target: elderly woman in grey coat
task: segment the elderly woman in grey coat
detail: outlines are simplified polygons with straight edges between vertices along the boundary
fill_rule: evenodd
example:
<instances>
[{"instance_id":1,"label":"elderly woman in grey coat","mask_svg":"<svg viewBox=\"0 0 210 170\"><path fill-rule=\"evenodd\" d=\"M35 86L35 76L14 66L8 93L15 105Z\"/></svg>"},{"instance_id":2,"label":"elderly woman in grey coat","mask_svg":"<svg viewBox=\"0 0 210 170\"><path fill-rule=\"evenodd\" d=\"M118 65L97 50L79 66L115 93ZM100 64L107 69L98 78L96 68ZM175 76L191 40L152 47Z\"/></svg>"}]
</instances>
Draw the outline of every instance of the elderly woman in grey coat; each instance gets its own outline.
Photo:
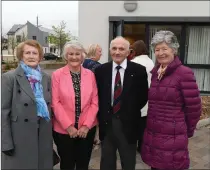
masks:
<instances>
[{"instance_id":1,"label":"elderly woman in grey coat","mask_svg":"<svg viewBox=\"0 0 210 170\"><path fill-rule=\"evenodd\" d=\"M2 75L1 102L2 107L1 110L1 138L2 162L1 160L2 169L53 169L53 147L52 128L50 107L51 103L51 84L50 77L40 69L39 63L43 57L43 52L42 48L38 42L33 40L28 40L18 45L17 50L17 57L19 61L19 66L14 70L8 72Z\"/></svg>"}]
</instances>

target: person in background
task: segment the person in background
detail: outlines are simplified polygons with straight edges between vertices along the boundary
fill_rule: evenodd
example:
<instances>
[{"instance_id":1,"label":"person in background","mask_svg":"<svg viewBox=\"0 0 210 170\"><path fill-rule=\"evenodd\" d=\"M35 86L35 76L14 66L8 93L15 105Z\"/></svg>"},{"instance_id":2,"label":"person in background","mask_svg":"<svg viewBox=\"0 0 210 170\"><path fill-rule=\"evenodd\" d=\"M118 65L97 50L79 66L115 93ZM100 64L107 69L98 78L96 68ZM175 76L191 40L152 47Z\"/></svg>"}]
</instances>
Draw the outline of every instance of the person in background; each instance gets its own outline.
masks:
<instances>
[{"instance_id":1,"label":"person in background","mask_svg":"<svg viewBox=\"0 0 210 170\"><path fill-rule=\"evenodd\" d=\"M64 57L68 64L52 73L52 107L54 114L53 124L54 134L54 140L57 147L58 153L60 157L60 170L88 170L88 167L91 156L95 134L96 131L98 106L98 92L94 74L91 70L86 69L81 65L84 60L84 53L85 51L83 47L79 42L73 41L74 42L67 43L64 47Z\"/></svg>"},{"instance_id":2,"label":"person in background","mask_svg":"<svg viewBox=\"0 0 210 170\"><path fill-rule=\"evenodd\" d=\"M145 43L141 40L138 40L140 41L136 41L132 46L131 44L131 49L133 49L133 51L132 53L134 57L133 58L131 61L142 65L146 67L147 74L148 78L148 86L150 86L151 82L151 75L150 71L153 69L154 65L153 61L148 57L149 53ZM148 102L141 111L142 121L141 126L142 126L141 130L143 130L143 131L138 134L141 135L140 139L138 141L137 147L137 151L140 152L141 148L142 140L144 132L145 126L146 128L146 122L148 107Z\"/></svg>"},{"instance_id":3,"label":"person in background","mask_svg":"<svg viewBox=\"0 0 210 170\"><path fill-rule=\"evenodd\" d=\"M83 63L83 67L90 70L94 73L95 73L95 69L101 65L102 64L98 62L100 59L102 55L102 47L101 49L100 45L96 44L92 44L88 47L87 52L86 58ZM96 133L94 141L94 148L95 150L99 148L100 144L99 135L99 128L97 125L96 132Z\"/></svg>"},{"instance_id":4,"label":"person in background","mask_svg":"<svg viewBox=\"0 0 210 170\"><path fill-rule=\"evenodd\" d=\"M7 72L2 75L1 96L1 151L3 152L1 161L2 169L35 169L39 170L48 169L53 169L53 140L52 133L51 110L51 80L49 76L41 70L39 64L43 57L43 48L36 40L26 40L18 45L17 48L16 54L19 61L19 66L14 70Z\"/></svg>"},{"instance_id":5,"label":"person in background","mask_svg":"<svg viewBox=\"0 0 210 170\"><path fill-rule=\"evenodd\" d=\"M132 44L129 48L130 52L127 58L128 61L131 61L135 56L134 50L132 48Z\"/></svg>"},{"instance_id":6,"label":"person in background","mask_svg":"<svg viewBox=\"0 0 210 170\"><path fill-rule=\"evenodd\" d=\"M87 55L86 58L83 63L83 67L87 69L89 69L94 72L95 72L95 69L101 65L98 61L100 60L102 53L102 48L97 44L92 44L88 47L87 51Z\"/></svg>"},{"instance_id":7,"label":"person in background","mask_svg":"<svg viewBox=\"0 0 210 170\"><path fill-rule=\"evenodd\" d=\"M170 31L158 31L153 37L151 43L153 49L158 63L151 72L152 76L151 85L149 91L148 110L147 123L144 135L141 152L142 160L154 170L181 170L188 169L190 164L188 146L188 139L193 136L196 125L199 120L201 113L201 100L198 87L196 83L196 80L192 70L182 64L177 54L179 46L176 35Z\"/></svg>"},{"instance_id":8,"label":"person in background","mask_svg":"<svg viewBox=\"0 0 210 170\"><path fill-rule=\"evenodd\" d=\"M145 67L135 63L127 60L127 56L129 55L129 49L130 43L122 37L118 37L111 41L110 46L110 53L113 61L103 64L96 69L95 73L98 87L99 101L99 110L98 114L99 126L99 136L100 136L102 152L101 157L100 170L116 170L117 150L119 151L121 161L122 169L125 170L135 170L136 160L136 154L137 140L141 131L141 114L140 110L144 107L147 102L148 88L147 75Z\"/></svg>"}]
</instances>

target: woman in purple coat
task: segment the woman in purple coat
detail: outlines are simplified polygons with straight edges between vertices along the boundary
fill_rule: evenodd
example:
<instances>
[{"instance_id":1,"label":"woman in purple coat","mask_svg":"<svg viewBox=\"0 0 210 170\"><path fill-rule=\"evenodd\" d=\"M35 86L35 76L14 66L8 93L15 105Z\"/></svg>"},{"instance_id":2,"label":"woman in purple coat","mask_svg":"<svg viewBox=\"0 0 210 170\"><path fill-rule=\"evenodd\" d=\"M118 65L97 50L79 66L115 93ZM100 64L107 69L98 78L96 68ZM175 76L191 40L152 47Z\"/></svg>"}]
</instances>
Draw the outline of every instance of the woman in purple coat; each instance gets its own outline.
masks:
<instances>
[{"instance_id":1,"label":"woman in purple coat","mask_svg":"<svg viewBox=\"0 0 210 170\"><path fill-rule=\"evenodd\" d=\"M183 66L177 55L179 44L175 35L169 31L159 31L154 36L151 43L158 63L151 72L152 76L151 85L149 91L149 101L147 122L147 126L145 130L141 153L143 161L150 166L154 170L183 170L189 168L189 164L188 138L192 137L201 113L201 99L194 75L190 68Z\"/></svg>"}]
</instances>

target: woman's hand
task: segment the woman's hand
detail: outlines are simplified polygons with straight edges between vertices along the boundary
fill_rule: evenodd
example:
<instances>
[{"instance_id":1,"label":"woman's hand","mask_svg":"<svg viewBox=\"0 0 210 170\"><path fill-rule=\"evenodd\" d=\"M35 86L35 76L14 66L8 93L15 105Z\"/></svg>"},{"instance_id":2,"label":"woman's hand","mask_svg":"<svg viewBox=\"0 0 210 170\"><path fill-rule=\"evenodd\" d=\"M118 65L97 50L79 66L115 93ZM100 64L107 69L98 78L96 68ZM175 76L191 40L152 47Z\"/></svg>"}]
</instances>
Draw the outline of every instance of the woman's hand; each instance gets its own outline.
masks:
<instances>
[{"instance_id":1,"label":"woman's hand","mask_svg":"<svg viewBox=\"0 0 210 170\"><path fill-rule=\"evenodd\" d=\"M78 131L75 127L71 125L71 126L68 127L67 130L68 133L71 138L76 138L77 137L77 133Z\"/></svg>"},{"instance_id":2,"label":"woman's hand","mask_svg":"<svg viewBox=\"0 0 210 170\"><path fill-rule=\"evenodd\" d=\"M81 138L86 138L89 131L89 128L87 126L83 126L77 131L77 135Z\"/></svg>"}]
</instances>

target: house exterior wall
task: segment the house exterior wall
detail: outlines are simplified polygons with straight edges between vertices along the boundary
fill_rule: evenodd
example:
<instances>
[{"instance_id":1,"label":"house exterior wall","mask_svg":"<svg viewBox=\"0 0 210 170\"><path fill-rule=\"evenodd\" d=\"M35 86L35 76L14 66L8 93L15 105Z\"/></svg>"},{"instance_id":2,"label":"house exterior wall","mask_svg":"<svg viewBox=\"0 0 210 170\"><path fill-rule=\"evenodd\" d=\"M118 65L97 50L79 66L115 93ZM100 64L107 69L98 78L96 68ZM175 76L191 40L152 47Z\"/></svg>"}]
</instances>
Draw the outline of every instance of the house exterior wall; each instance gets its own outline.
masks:
<instances>
[{"instance_id":1,"label":"house exterior wall","mask_svg":"<svg viewBox=\"0 0 210 170\"><path fill-rule=\"evenodd\" d=\"M27 25L24 25L23 27L16 31L15 36L20 35L22 38L23 34L24 34L27 39L27 33L28 29Z\"/></svg>"},{"instance_id":2,"label":"house exterior wall","mask_svg":"<svg viewBox=\"0 0 210 170\"><path fill-rule=\"evenodd\" d=\"M78 29L79 27L79 39L85 47L92 43L97 43L102 46L103 54L100 61L103 63L108 61L109 36L109 16L136 16L147 17L151 16L156 17L160 16L161 17L174 16L181 17L185 16L210 17L210 1L137 1L138 5L137 9L133 12L127 12L124 8L124 1L79 1L79 24Z\"/></svg>"},{"instance_id":3,"label":"house exterior wall","mask_svg":"<svg viewBox=\"0 0 210 170\"><path fill-rule=\"evenodd\" d=\"M48 43L45 43L45 36L49 36L47 35L49 34L42 31L32 24L28 22L27 24L28 30L28 39L33 39L33 36L36 36L36 40L44 47L49 47Z\"/></svg>"}]
</instances>

